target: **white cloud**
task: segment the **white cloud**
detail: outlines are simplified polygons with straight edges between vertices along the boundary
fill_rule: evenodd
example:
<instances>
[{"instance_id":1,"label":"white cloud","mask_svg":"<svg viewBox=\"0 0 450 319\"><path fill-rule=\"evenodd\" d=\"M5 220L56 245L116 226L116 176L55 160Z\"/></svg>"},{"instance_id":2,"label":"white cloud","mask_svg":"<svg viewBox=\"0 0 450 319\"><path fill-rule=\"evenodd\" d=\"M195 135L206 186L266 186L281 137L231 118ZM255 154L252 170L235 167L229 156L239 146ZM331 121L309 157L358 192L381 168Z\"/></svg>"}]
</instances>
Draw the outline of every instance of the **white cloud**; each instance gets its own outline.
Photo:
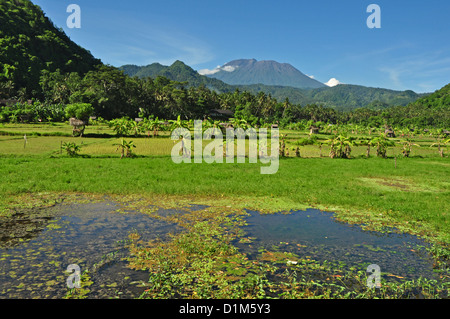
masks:
<instances>
[{"instance_id":1,"label":"white cloud","mask_svg":"<svg viewBox=\"0 0 450 319\"><path fill-rule=\"evenodd\" d=\"M315 79L314 75L306 75L312 79Z\"/></svg>"},{"instance_id":2,"label":"white cloud","mask_svg":"<svg viewBox=\"0 0 450 319\"><path fill-rule=\"evenodd\" d=\"M236 70L237 67L231 66L226 66L222 68L221 69L227 72L234 72L232 71Z\"/></svg>"},{"instance_id":3,"label":"white cloud","mask_svg":"<svg viewBox=\"0 0 450 319\"><path fill-rule=\"evenodd\" d=\"M217 66L216 68L211 70L207 69L202 69L198 71L199 74L204 75L211 75L216 73L220 71L232 72L236 70L237 66L228 66L220 67L222 66Z\"/></svg>"},{"instance_id":4,"label":"white cloud","mask_svg":"<svg viewBox=\"0 0 450 319\"><path fill-rule=\"evenodd\" d=\"M220 71L220 66L218 66L218 67L212 70L206 69L202 69L197 72L201 75L211 75L216 73Z\"/></svg>"},{"instance_id":5,"label":"white cloud","mask_svg":"<svg viewBox=\"0 0 450 319\"><path fill-rule=\"evenodd\" d=\"M333 87L343 83L340 82L340 81L335 78L331 78L328 82L324 83L326 85L330 87Z\"/></svg>"}]
</instances>

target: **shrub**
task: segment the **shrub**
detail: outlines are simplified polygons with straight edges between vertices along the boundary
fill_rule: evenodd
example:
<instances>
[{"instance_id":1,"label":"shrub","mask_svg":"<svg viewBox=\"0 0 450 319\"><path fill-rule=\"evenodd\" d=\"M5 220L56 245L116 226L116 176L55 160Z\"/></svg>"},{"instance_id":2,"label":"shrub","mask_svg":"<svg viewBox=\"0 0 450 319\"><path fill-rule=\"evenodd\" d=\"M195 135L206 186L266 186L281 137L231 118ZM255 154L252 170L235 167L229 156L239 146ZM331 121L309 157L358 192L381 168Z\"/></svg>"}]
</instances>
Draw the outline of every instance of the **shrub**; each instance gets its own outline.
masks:
<instances>
[{"instance_id":1,"label":"shrub","mask_svg":"<svg viewBox=\"0 0 450 319\"><path fill-rule=\"evenodd\" d=\"M65 109L66 117L69 118L76 118L83 121L88 121L90 116L94 113L94 109L91 104L85 103L75 103L73 104L68 104Z\"/></svg>"},{"instance_id":2,"label":"shrub","mask_svg":"<svg viewBox=\"0 0 450 319\"><path fill-rule=\"evenodd\" d=\"M63 143L62 147L67 153L70 157L78 156L81 149L81 146L73 142L66 142L64 143Z\"/></svg>"}]
</instances>

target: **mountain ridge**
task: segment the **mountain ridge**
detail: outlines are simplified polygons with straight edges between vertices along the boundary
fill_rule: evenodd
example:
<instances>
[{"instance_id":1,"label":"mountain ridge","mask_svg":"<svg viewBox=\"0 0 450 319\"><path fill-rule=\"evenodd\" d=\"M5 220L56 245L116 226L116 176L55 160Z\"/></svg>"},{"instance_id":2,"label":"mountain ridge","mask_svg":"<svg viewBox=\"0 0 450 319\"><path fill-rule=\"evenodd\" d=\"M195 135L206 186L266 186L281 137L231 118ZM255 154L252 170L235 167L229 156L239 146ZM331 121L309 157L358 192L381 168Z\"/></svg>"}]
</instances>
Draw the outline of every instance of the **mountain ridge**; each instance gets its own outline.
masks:
<instances>
[{"instance_id":1,"label":"mountain ridge","mask_svg":"<svg viewBox=\"0 0 450 319\"><path fill-rule=\"evenodd\" d=\"M318 88L325 87L326 85L306 75L288 63L282 63L272 60L263 60L259 61L255 59L238 59L229 62L213 70L199 70L200 74L221 80L226 83L232 85L245 85L260 84L267 85L286 86L305 89L308 88Z\"/></svg>"},{"instance_id":2,"label":"mountain ridge","mask_svg":"<svg viewBox=\"0 0 450 319\"><path fill-rule=\"evenodd\" d=\"M389 89L367 87L358 85L342 84L332 87L324 86L320 88L312 89L302 89L288 86L259 84L239 85L230 85L218 79L202 75L181 61L175 61L171 66L164 66L159 63L150 64L146 66L125 65L118 68L126 74L130 76L145 77L152 77L163 76L175 81L184 82L188 82L192 86L196 86L203 85L208 88L221 92L231 92L236 90L247 91L253 94L257 94L263 92L270 95L276 99L282 101L287 98L291 103L304 105L311 104L316 104L341 110L351 110L368 106L373 109L384 109L390 106L397 105L405 106L423 96L425 94L418 94L410 90L404 91L397 91Z\"/></svg>"}]
</instances>

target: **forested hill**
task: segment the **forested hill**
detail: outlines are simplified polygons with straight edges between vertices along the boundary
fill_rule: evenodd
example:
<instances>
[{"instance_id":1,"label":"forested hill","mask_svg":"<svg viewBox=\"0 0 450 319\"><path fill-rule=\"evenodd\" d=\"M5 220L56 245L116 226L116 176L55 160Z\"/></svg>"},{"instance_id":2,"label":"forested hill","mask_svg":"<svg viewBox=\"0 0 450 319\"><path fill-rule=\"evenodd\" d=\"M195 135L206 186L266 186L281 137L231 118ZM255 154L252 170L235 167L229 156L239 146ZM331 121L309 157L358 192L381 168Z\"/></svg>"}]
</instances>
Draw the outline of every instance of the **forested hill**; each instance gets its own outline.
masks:
<instances>
[{"instance_id":1,"label":"forested hill","mask_svg":"<svg viewBox=\"0 0 450 319\"><path fill-rule=\"evenodd\" d=\"M450 110L450 84L447 85L431 94L417 100L410 105L413 106L420 107L423 109L435 109L433 110L445 109Z\"/></svg>"},{"instance_id":2,"label":"forested hill","mask_svg":"<svg viewBox=\"0 0 450 319\"><path fill-rule=\"evenodd\" d=\"M40 92L39 81L42 70L54 71L59 68L62 73L75 72L83 74L92 69L102 62L98 59L94 58L90 52L73 42L62 30L57 28L45 15L40 7L27 0L0 0L0 83L11 93L18 93L30 97L35 92Z\"/></svg>"},{"instance_id":3,"label":"forested hill","mask_svg":"<svg viewBox=\"0 0 450 319\"><path fill-rule=\"evenodd\" d=\"M339 109L350 110L361 107L368 107L372 109L382 109L391 106L405 106L423 96L410 90L402 91L397 91L388 89L368 87L357 85L351 85L341 84L333 87L323 88L305 91L306 96L310 101L314 101L314 103Z\"/></svg>"},{"instance_id":4,"label":"forested hill","mask_svg":"<svg viewBox=\"0 0 450 319\"><path fill-rule=\"evenodd\" d=\"M404 91L397 91L380 88L374 88L356 85L340 85L333 87L327 87L312 89L303 89L286 86L279 86L259 84L243 85L233 85L227 84L217 79L201 75L189 66L180 61L176 61L171 66L165 66L158 63L154 63L146 66L125 65L119 68L127 75L141 78L163 76L174 81L188 82L189 85L197 87L203 85L208 88L220 92L232 92L237 89L255 94L262 92L269 94L274 98L283 102L286 98L292 103L303 105L312 104L316 104L321 105L339 110L347 111L362 107L368 107L375 110L383 109L392 106L405 106L421 97L422 96L410 90Z\"/></svg>"},{"instance_id":5,"label":"forested hill","mask_svg":"<svg viewBox=\"0 0 450 319\"><path fill-rule=\"evenodd\" d=\"M382 89L345 85L330 88L310 89L298 89L290 87L255 85L235 86L201 75L179 60L169 67L153 64L145 70L136 66L122 67L130 76L117 68L103 64L86 50L74 43L44 15L41 9L27 0L0 0L0 100L20 100L18 104L0 106L0 122L16 119L21 115L35 114L30 118L50 121L61 117L62 111L68 104L85 103L93 107L95 116L111 119L127 116L132 118L153 116L166 119L176 119L179 115L186 119L201 119L208 115L212 109L227 109L235 112L236 116L256 125L279 122L281 126L303 120L309 120L336 123L362 123L378 125L387 124L391 125L436 126L448 128L450 115L449 86L418 100L418 95L410 91L401 92ZM35 99L31 106L26 99Z\"/></svg>"},{"instance_id":6,"label":"forested hill","mask_svg":"<svg viewBox=\"0 0 450 319\"><path fill-rule=\"evenodd\" d=\"M187 82L189 86L197 87L204 86L209 89L211 89L221 93L226 92L231 92L235 90L236 86L229 85L217 79L211 78L201 75L196 71L181 61L175 61L171 66L165 66L158 63L154 63L146 66L126 65L119 67L124 73L132 77L144 78L148 77L155 78L159 76L165 77L173 81L183 82Z\"/></svg>"}]
</instances>

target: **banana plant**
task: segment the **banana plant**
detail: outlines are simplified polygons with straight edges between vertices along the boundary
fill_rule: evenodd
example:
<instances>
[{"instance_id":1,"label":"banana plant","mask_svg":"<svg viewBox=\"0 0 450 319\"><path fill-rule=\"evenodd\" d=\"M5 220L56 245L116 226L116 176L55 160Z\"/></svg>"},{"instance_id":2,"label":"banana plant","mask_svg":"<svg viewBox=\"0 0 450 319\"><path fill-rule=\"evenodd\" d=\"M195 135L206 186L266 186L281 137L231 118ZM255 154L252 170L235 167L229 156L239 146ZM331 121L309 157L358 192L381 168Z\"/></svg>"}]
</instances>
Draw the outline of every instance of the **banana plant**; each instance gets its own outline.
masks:
<instances>
[{"instance_id":1,"label":"banana plant","mask_svg":"<svg viewBox=\"0 0 450 319\"><path fill-rule=\"evenodd\" d=\"M78 155L79 151L81 150L81 146L73 142L64 142L62 145L62 147L70 157L74 157Z\"/></svg>"},{"instance_id":2,"label":"banana plant","mask_svg":"<svg viewBox=\"0 0 450 319\"><path fill-rule=\"evenodd\" d=\"M371 147L373 144L373 139L371 138L364 138L358 141L358 145L363 146L367 146L366 155L367 158L371 157L370 156Z\"/></svg>"},{"instance_id":3,"label":"banana plant","mask_svg":"<svg viewBox=\"0 0 450 319\"><path fill-rule=\"evenodd\" d=\"M412 146L415 146L420 147L420 145L415 143L413 143L411 139L407 138L404 142L396 142L403 145L402 152L403 156L405 157L409 157L412 149Z\"/></svg>"},{"instance_id":4,"label":"banana plant","mask_svg":"<svg viewBox=\"0 0 450 319\"><path fill-rule=\"evenodd\" d=\"M441 157L444 157L444 148L442 146L450 143L450 139L444 140L446 141L441 141L441 139L438 139L438 142L431 144L430 147L438 146L438 151Z\"/></svg>"},{"instance_id":5,"label":"banana plant","mask_svg":"<svg viewBox=\"0 0 450 319\"><path fill-rule=\"evenodd\" d=\"M179 114L176 120L169 120L169 122L171 125L171 130L173 130L177 128L184 128L189 129L189 125L187 121L182 120L180 115Z\"/></svg>"},{"instance_id":6,"label":"banana plant","mask_svg":"<svg viewBox=\"0 0 450 319\"><path fill-rule=\"evenodd\" d=\"M120 118L109 121L108 125L115 131L118 136L121 136L128 135L130 131L131 126L130 125L130 120L124 117L125 118Z\"/></svg>"},{"instance_id":7,"label":"banana plant","mask_svg":"<svg viewBox=\"0 0 450 319\"><path fill-rule=\"evenodd\" d=\"M330 144L331 147L329 156L332 158L350 158L351 150L351 148L354 144L354 138L345 136L341 134L334 137L324 142Z\"/></svg>"},{"instance_id":8,"label":"banana plant","mask_svg":"<svg viewBox=\"0 0 450 319\"><path fill-rule=\"evenodd\" d=\"M377 147L376 152L377 156L380 157L386 158L387 149L388 147L393 145L393 144L387 137L385 133L380 133L380 135L372 139L372 145L376 146Z\"/></svg>"},{"instance_id":9,"label":"banana plant","mask_svg":"<svg viewBox=\"0 0 450 319\"><path fill-rule=\"evenodd\" d=\"M133 157L132 148L136 148L136 145L131 141L128 142L126 141L122 138L121 143L112 144L119 147L116 149L119 150L120 148L121 154L121 159L124 157Z\"/></svg>"},{"instance_id":10,"label":"banana plant","mask_svg":"<svg viewBox=\"0 0 450 319\"><path fill-rule=\"evenodd\" d=\"M157 117L155 118L144 119L143 124L145 128L146 131L147 129L147 136L150 136L150 132L152 132L153 137L159 136L158 135L163 123L164 122Z\"/></svg>"}]
</instances>

